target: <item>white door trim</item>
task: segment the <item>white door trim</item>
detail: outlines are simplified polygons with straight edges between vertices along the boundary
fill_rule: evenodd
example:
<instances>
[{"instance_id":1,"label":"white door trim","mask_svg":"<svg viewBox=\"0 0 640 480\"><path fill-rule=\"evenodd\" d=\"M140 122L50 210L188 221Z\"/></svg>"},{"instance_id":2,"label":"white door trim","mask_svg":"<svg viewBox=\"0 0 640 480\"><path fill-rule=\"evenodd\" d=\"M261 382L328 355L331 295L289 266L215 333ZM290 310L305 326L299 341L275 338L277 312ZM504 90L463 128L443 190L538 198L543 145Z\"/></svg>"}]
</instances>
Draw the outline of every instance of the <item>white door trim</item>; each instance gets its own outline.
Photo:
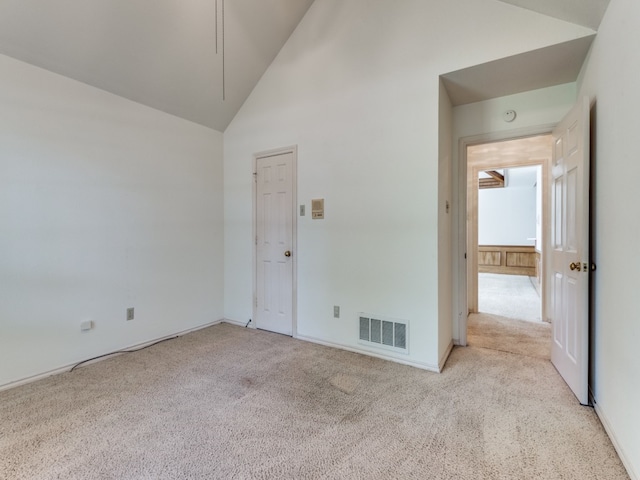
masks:
<instances>
[{"instance_id":1,"label":"white door trim","mask_svg":"<svg viewBox=\"0 0 640 480\"><path fill-rule=\"evenodd\" d=\"M480 144L523 138L540 135L551 134L556 124L547 124L500 132L494 132L460 138L458 142L458 210L457 214L458 236L458 243L457 262L454 266L457 274L458 284L456 291L457 298L455 302L457 311L463 313L455 315L458 321L457 330L455 324L453 330L458 332L458 345L467 346L467 324L469 311L468 304L468 267L471 263L470 258L464 257L472 252L468 252L467 209L467 171L468 167L467 156L467 147ZM547 270L544 252L548 250L548 235L544 234L543 243L543 271ZM542 318L546 318L546 294L543 289L542 296ZM548 232L548 228L543 224L543 231Z\"/></svg>"},{"instance_id":2,"label":"white door trim","mask_svg":"<svg viewBox=\"0 0 640 480\"><path fill-rule=\"evenodd\" d=\"M253 289L252 292L252 318L256 319L257 297L257 246L256 242L257 234L257 184L256 179L258 159L287 154L292 154L292 216L292 249L293 253L291 257L292 265L292 337L297 339L297 257L298 253L297 244L297 145L274 149L259 152L254 154L252 164L252 246ZM256 329L256 322L252 321L250 326Z\"/></svg>"}]
</instances>

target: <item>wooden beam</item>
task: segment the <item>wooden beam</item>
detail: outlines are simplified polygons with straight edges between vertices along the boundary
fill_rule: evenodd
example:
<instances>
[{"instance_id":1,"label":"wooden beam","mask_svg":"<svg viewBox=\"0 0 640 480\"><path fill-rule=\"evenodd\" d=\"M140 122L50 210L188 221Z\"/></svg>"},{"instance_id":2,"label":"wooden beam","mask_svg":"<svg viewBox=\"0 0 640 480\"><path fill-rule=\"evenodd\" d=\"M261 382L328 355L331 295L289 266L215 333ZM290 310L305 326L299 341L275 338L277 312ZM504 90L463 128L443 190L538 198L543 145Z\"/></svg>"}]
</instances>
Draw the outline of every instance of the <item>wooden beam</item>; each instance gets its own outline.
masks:
<instances>
[{"instance_id":1,"label":"wooden beam","mask_svg":"<svg viewBox=\"0 0 640 480\"><path fill-rule=\"evenodd\" d=\"M504 176L498 172L494 170L488 170L483 172L491 176L488 178L479 178L479 189L488 188L504 188Z\"/></svg>"},{"instance_id":2,"label":"wooden beam","mask_svg":"<svg viewBox=\"0 0 640 480\"><path fill-rule=\"evenodd\" d=\"M498 172L494 170L488 170L484 172L489 175L503 184L504 184L504 175L503 175Z\"/></svg>"}]
</instances>

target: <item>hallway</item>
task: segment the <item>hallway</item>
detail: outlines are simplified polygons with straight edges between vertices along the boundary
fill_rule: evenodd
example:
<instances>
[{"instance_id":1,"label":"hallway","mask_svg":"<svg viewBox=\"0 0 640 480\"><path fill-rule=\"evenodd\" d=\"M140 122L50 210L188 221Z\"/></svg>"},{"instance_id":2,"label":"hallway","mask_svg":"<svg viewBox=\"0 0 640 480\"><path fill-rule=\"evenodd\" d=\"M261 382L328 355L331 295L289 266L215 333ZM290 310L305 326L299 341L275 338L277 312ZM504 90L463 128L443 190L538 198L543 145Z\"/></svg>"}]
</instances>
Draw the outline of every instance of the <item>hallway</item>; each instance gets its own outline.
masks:
<instances>
[{"instance_id":1,"label":"hallway","mask_svg":"<svg viewBox=\"0 0 640 480\"><path fill-rule=\"evenodd\" d=\"M535 279L527 276L519 275L507 275L487 273L478 273L478 312L485 313L515 319L536 322L541 322L541 301L540 296L533 283Z\"/></svg>"}]
</instances>

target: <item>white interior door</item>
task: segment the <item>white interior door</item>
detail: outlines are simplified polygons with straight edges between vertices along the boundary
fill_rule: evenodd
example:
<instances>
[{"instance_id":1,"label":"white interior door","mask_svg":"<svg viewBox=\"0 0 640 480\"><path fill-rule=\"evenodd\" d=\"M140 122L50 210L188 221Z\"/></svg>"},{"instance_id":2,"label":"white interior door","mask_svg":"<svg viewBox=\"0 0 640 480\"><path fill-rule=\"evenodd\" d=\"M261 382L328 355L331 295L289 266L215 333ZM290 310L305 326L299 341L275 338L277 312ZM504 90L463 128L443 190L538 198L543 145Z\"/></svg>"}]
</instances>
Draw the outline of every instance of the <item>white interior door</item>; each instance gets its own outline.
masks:
<instances>
[{"instance_id":1,"label":"white interior door","mask_svg":"<svg viewBox=\"0 0 640 480\"><path fill-rule=\"evenodd\" d=\"M261 156L256 157L256 253L255 324L258 328L288 335L293 335L293 286L294 224L294 152L288 151L283 153Z\"/></svg>"},{"instance_id":2,"label":"white interior door","mask_svg":"<svg viewBox=\"0 0 640 480\"><path fill-rule=\"evenodd\" d=\"M582 404L588 404L589 329L588 324L589 244L589 99L585 98L574 107L553 132L554 142L554 153L551 171L551 248L549 275L550 306L548 310L552 326L552 361L556 368Z\"/></svg>"}]
</instances>

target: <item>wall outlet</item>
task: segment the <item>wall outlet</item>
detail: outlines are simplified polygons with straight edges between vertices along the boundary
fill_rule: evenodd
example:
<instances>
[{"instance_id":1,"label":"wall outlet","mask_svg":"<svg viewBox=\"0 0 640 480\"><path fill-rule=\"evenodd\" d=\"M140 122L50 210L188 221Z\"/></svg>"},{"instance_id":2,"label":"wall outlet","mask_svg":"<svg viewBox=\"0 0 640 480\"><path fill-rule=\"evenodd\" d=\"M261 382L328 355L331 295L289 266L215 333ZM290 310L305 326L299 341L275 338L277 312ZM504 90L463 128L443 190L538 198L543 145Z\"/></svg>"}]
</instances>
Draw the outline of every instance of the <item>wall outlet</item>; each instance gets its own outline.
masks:
<instances>
[{"instance_id":1,"label":"wall outlet","mask_svg":"<svg viewBox=\"0 0 640 480\"><path fill-rule=\"evenodd\" d=\"M334 306L333 309L333 314L334 318L340 318L340 306Z\"/></svg>"},{"instance_id":2,"label":"wall outlet","mask_svg":"<svg viewBox=\"0 0 640 480\"><path fill-rule=\"evenodd\" d=\"M89 320L81 322L80 327L82 332L88 331L92 329L93 329L93 321Z\"/></svg>"},{"instance_id":3,"label":"wall outlet","mask_svg":"<svg viewBox=\"0 0 640 480\"><path fill-rule=\"evenodd\" d=\"M126 315L127 322L128 321L130 321L134 319L134 307L129 307L131 308L127 308Z\"/></svg>"}]
</instances>

